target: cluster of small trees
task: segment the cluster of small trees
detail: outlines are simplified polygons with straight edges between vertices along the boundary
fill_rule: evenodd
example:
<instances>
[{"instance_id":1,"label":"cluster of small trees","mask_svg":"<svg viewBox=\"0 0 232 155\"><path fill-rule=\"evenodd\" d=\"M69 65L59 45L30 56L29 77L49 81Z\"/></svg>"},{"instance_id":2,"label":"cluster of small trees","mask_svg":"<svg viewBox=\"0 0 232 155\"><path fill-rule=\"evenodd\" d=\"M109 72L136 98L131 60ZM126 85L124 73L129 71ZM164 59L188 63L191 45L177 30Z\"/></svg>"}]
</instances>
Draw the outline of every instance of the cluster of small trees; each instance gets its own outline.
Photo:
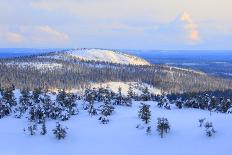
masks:
<instances>
[{"instance_id":1,"label":"cluster of small trees","mask_svg":"<svg viewBox=\"0 0 232 155\"><path fill-rule=\"evenodd\" d=\"M193 93L173 94L166 95L166 94L156 96L154 99L155 100L159 103L158 104L159 107L163 107L167 109L170 109L170 105L172 104L176 106L176 107L180 109L184 107L187 108L195 108L199 109L208 110L211 112L216 111L214 112L228 113L232 113L232 103L231 96L224 95L226 94L226 92L222 92L220 91L218 92L211 92Z\"/></svg>"},{"instance_id":2,"label":"cluster of small trees","mask_svg":"<svg viewBox=\"0 0 232 155\"><path fill-rule=\"evenodd\" d=\"M141 120L147 125L148 125L146 129L146 132L149 136L151 133L151 125L150 127L149 123L151 119L151 116L150 105L142 103L141 102L141 106L140 104L138 115ZM157 118L157 124L156 129L158 133L161 137L162 139L164 135L164 134L169 132L170 130L170 126L169 122L167 118ZM136 127L139 128L139 126Z\"/></svg>"},{"instance_id":3,"label":"cluster of small trees","mask_svg":"<svg viewBox=\"0 0 232 155\"><path fill-rule=\"evenodd\" d=\"M206 120L204 117L203 119L199 119L199 127L202 127L200 128L204 127L205 128L204 132L205 131L206 136L211 137L216 133L215 128L214 130L213 123L212 122L206 121Z\"/></svg>"},{"instance_id":4,"label":"cluster of small trees","mask_svg":"<svg viewBox=\"0 0 232 155\"><path fill-rule=\"evenodd\" d=\"M72 93L68 93L64 90L59 91L55 99L51 99L52 94L39 88L32 91L30 91L27 89L22 89L20 92L19 100L17 103L15 96L15 90L14 86L5 88L1 88L0 103L0 118L13 114L17 118L22 118L24 115L28 119L29 125L23 130L30 135L34 135L38 130L38 126L40 126L40 134L44 136L47 132L46 127L46 120L51 119L53 120L64 121L68 120L72 115L78 115L77 103L76 105L77 96ZM63 135L66 133L62 130L57 129L55 134L59 134L59 132L64 132ZM60 127L60 125L56 128Z\"/></svg>"}]
</instances>

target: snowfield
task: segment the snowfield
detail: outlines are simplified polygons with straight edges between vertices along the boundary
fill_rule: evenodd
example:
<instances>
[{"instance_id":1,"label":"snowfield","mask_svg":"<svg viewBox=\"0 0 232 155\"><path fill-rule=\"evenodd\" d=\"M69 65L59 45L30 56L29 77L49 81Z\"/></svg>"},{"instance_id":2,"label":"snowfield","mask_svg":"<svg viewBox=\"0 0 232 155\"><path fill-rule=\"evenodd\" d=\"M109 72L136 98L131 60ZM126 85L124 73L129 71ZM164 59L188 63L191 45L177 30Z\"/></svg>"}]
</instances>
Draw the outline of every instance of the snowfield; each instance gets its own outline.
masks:
<instances>
[{"instance_id":1,"label":"snowfield","mask_svg":"<svg viewBox=\"0 0 232 155\"><path fill-rule=\"evenodd\" d=\"M162 94L160 89L154 87L148 84L140 82L120 82L110 81L112 82L96 83L91 83L89 87L92 89L95 88L104 88L108 87L110 90L116 93L118 92L118 88L120 87L122 92L122 94L126 96L128 94L128 90L130 86L131 85L133 89L136 94L140 95L142 94L142 90L146 88L147 87L150 93L157 94ZM72 89L67 91L73 93L77 93L84 94L83 89ZM51 91L55 92L53 91L57 92L59 90L54 90L54 89Z\"/></svg>"},{"instance_id":2,"label":"snowfield","mask_svg":"<svg viewBox=\"0 0 232 155\"><path fill-rule=\"evenodd\" d=\"M143 65L150 65L150 63L143 59L138 57L120 52L112 50L96 49L73 49L75 50L70 50L66 51L63 53L57 52L57 55L47 56L38 56L40 57L47 58L52 59L50 58L61 60L69 60L71 56L71 58L76 58L81 60L90 61L107 62L120 64Z\"/></svg>"},{"instance_id":3,"label":"snowfield","mask_svg":"<svg viewBox=\"0 0 232 155\"><path fill-rule=\"evenodd\" d=\"M208 154L213 155L221 155L230 154L231 150L232 128L232 115L230 114L212 113L212 115L207 111L192 109L177 109L173 106L171 110L161 109L157 107L156 102L143 102L151 105L152 117L150 124L152 127L152 135L146 135L146 129L137 129L136 125L142 123L138 116L138 110L139 102L133 102L133 107L128 107L116 106L114 113L110 118L109 124L101 124L98 119L99 116L90 117L88 113L81 108L82 101L78 101L80 111L79 115L73 117L68 121L60 123L69 128L67 136L64 140L57 140L51 130L56 126L55 121L47 121L48 134L43 136L39 134L33 136L26 135L23 130L27 125L27 119L17 119L11 116L0 119L0 135L1 139L0 144L0 155L49 155L53 154L60 155L144 155L142 154L150 155L154 154L171 155L204 155ZM156 130L157 117L167 117L171 126L171 131L162 138L161 139ZM198 119L205 118L210 121L212 121L216 131L216 134L212 137L208 137L205 135L204 128L199 127Z\"/></svg>"},{"instance_id":4,"label":"snowfield","mask_svg":"<svg viewBox=\"0 0 232 155\"><path fill-rule=\"evenodd\" d=\"M28 67L33 68L39 69L41 70L45 69L54 70L62 68L62 64L58 63L42 62L8 62L10 63L6 63L6 65L11 66L18 66L24 68Z\"/></svg>"}]
</instances>

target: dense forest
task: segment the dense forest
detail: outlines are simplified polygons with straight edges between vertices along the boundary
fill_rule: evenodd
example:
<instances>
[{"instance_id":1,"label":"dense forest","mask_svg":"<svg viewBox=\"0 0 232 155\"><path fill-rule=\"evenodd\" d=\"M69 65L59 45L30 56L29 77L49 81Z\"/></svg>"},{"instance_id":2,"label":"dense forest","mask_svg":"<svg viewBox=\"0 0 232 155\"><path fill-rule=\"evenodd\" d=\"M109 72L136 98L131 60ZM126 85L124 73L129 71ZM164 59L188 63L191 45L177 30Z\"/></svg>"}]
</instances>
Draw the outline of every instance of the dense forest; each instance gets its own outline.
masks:
<instances>
[{"instance_id":1,"label":"dense forest","mask_svg":"<svg viewBox=\"0 0 232 155\"><path fill-rule=\"evenodd\" d=\"M6 87L13 84L17 88L26 88L33 89L39 87L45 89L70 89L74 88L79 89L84 89L89 87L93 83L102 83L110 81L135 82L141 82L149 84L165 92L171 93L190 92L197 92L215 90L227 90L232 88L232 84L231 80L224 79L213 77L201 72L162 65L129 65L115 64L107 62L85 61L71 56L63 52L51 52L51 53L7 59L0 59L0 82L1 86ZM62 55L66 55L66 59L62 59L58 56Z\"/></svg>"}]
</instances>

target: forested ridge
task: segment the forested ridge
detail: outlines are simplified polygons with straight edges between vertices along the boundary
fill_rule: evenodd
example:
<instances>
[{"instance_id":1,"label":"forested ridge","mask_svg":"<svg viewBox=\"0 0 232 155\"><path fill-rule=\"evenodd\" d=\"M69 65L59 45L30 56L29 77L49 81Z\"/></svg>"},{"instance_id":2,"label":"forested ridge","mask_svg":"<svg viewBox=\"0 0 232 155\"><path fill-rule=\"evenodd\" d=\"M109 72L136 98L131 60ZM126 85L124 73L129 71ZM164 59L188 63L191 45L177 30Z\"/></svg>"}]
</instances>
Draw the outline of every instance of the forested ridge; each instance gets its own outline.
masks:
<instances>
[{"instance_id":1,"label":"forested ridge","mask_svg":"<svg viewBox=\"0 0 232 155\"><path fill-rule=\"evenodd\" d=\"M1 86L6 87L13 84L17 88L26 88L33 89L39 87L45 89L71 89L73 88L84 89L93 83L102 83L110 81L135 82L143 82L151 85L163 91L171 93L190 92L195 92L215 90L224 90L231 89L232 84L231 80L213 77L201 72L161 65L130 65L116 64L107 62L87 61L82 60L69 55L64 51L59 52L53 52L44 54L5 59L0 59L0 82Z\"/></svg>"}]
</instances>

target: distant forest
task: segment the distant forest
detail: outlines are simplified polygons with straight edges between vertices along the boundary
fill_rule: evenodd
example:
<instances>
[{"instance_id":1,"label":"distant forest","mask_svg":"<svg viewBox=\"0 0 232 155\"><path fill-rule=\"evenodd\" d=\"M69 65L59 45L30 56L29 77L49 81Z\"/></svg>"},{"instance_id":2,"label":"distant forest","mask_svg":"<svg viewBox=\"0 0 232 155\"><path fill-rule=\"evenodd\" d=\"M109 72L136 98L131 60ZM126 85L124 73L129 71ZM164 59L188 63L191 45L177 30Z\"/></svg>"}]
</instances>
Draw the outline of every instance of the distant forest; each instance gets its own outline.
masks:
<instances>
[{"instance_id":1,"label":"distant forest","mask_svg":"<svg viewBox=\"0 0 232 155\"><path fill-rule=\"evenodd\" d=\"M115 64L103 62L87 61L71 58L67 60L63 59L53 59L48 57L58 53L52 52L50 53L31 56L17 57L19 58L0 59L0 83L2 87L6 87L13 85L17 88L21 89L25 88L32 89L38 88L47 89L73 89L71 88L83 89L87 88L93 83L100 83L112 81L135 82L143 82L151 85L163 91L171 93L190 92L196 92L216 90L227 90L232 88L232 82L231 80L213 77L203 73L167 66L161 65L141 66L127 65ZM41 64L45 63L50 64L58 64L62 67L53 68L49 67L40 68L35 65L22 65L23 63L36 64ZM42 56L48 56L46 57L40 57Z\"/></svg>"}]
</instances>

